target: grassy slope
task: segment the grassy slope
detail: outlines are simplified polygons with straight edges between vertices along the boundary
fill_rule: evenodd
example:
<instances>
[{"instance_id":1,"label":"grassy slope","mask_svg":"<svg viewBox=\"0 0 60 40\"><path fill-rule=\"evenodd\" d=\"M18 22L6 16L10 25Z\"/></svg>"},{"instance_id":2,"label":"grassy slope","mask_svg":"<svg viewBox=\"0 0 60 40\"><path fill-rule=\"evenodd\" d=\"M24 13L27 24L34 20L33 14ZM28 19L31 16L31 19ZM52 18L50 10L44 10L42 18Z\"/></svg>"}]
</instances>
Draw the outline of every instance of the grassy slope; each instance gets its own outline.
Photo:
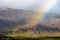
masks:
<instances>
[{"instance_id":1,"label":"grassy slope","mask_svg":"<svg viewBox=\"0 0 60 40\"><path fill-rule=\"evenodd\" d=\"M31 37L36 38L49 36L60 36L60 33L59 32L55 33L48 33L38 34L34 34L33 32L33 34L26 32L28 33L15 33L9 34L6 36L16 37L20 37L18 36L23 37Z\"/></svg>"},{"instance_id":2,"label":"grassy slope","mask_svg":"<svg viewBox=\"0 0 60 40\"><path fill-rule=\"evenodd\" d=\"M37 34L26 33L28 32L24 33L14 33L6 35L6 36L11 37L12 37L17 40L60 40L60 33L55 33L49 34L49 33Z\"/></svg>"}]
</instances>

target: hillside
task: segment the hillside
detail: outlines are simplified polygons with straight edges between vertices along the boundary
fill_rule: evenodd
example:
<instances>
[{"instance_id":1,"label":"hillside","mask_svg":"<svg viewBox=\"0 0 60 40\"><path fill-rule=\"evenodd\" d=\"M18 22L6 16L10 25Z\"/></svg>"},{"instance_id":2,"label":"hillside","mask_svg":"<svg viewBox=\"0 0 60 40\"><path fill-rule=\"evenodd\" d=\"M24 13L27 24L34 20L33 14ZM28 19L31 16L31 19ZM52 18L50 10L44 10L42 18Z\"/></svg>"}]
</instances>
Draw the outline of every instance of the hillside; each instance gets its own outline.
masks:
<instances>
[{"instance_id":1,"label":"hillside","mask_svg":"<svg viewBox=\"0 0 60 40\"><path fill-rule=\"evenodd\" d=\"M12 9L8 8L7 10L0 10L0 33L5 33L3 34L8 33L18 33L25 32L36 33L40 34L41 33L45 33L43 32L47 33L60 32L60 16L56 14L52 13L48 13L44 18L44 19L39 20L39 14L41 13L34 13L34 11L27 10L19 9Z\"/></svg>"},{"instance_id":2,"label":"hillside","mask_svg":"<svg viewBox=\"0 0 60 40\"><path fill-rule=\"evenodd\" d=\"M60 15L58 14L51 13L47 14L43 20L44 21L41 21L42 24L48 27L55 28L56 28L60 29Z\"/></svg>"},{"instance_id":3,"label":"hillside","mask_svg":"<svg viewBox=\"0 0 60 40\"><path fill-rule=\"evenodd\" d=\"M26 23L26 18L33 13L33 11L20 9L12 9L8 8L5 10L0 10L0 30L4 31L1 29L8 30L8 27L10 29L14 28L14 26L18 25L22 25Z\"/></svg>"},{"instance_id":4,"label":"hillside","mask_svg":"<svg viewBox=\"0 0 60 40\"><path fill-rule=\"evenodd\" d=\"M30 27L29 28L24 28L24 25L23 28L19 28L19 30L16 30L15 32L20 32L20 29L21 31L25 31L25 32L28 31L28 32L32 32L32 33L34 32L34 33L39 33L39 34L45 32L46 33L60 32L60 15L54 14L54 13L50 13L45 16L44 19L41 20L40 21L39 23L37 23L37 25L36 25L34 27L32 26L32 28ZM36 23L36 22L35 23ZM24 28L24 29L23 28Z\"/></svg>"}]
</instances>

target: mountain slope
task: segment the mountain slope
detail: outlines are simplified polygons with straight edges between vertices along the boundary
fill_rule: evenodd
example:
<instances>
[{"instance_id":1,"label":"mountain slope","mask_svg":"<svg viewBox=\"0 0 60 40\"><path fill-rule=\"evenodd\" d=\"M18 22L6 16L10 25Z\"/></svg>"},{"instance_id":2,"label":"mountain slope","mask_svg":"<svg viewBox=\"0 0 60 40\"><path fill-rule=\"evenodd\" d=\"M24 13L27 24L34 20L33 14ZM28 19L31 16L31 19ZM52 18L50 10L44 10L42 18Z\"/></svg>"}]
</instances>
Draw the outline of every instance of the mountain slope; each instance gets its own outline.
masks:
<instances>
[{"instance_id":1,"label":"mountain slope","mask_svg":"<svg viewBox=\"0 0 60 40\"><path fill-rule=\"evenodd\" d=\"M9 9L7 10L0 10L0 32L3 33L14 33L18 32L16 33L23 32L30 32L34 33L32 32L36 33L49 32L49 33L54 32L60 32L60 15L58 15L53 13L49 13L43 18L45 19L39 20L39 17L42 15L38 15L41 13L35 13L32 11L25 10L19 9L21 10L15 9ZM40 22L39 23L39 21L40 21ZM2 30L2 31L1 32L1 30Z\"/></svg>"},{"instance_id":2,"label":"mountain slope","mask_svg":"<svg viewBox=\"0 0 60 40\"><path fill-rule=\"evenodd\" d=\"M51 13L47 15L44 19L42 23L44 25L52 28L56 28L60 29L60 15L54 14L55 13Z\"/></svg>"},{"instance_id":3,"label":"mountain slope","mask_svg":"<svg viewBox=\"0 0 60 40\"><path fill-rule=\"evenodd\" d=\"M36 33L47 32L51 33L49 32L60 32L60 23L59 25L60 21L59 23L60 19L60 16L56 14L52 13L48 14L47 16L45 16L44 20L42 20L39 24L37 23L38 24L33 27L32 25L32 27L30 26L24 28L24 26L22 24L23 28L20 27L20 29L18 26L17 30L13 30L13 32L18 32L23 31L27 32L26 31L30 32L29 31Z\"/></svg>"},{"instance_id":4,"label":"mountain slope","mask_svg":"<svg viewBox=\"0 0 60 40\"><path fill-rule=\"evenodd\" d=\"M8 9L6 10L0 10L0 29L2 30L3 29L12 27L12 29L14 25L15 26L19 24L20 25L22 25L26 23L26 18L34 12L32 11L20 9ZM27 17L27 15L28 15L28 16Z\"/></svg>"}]
</instances>

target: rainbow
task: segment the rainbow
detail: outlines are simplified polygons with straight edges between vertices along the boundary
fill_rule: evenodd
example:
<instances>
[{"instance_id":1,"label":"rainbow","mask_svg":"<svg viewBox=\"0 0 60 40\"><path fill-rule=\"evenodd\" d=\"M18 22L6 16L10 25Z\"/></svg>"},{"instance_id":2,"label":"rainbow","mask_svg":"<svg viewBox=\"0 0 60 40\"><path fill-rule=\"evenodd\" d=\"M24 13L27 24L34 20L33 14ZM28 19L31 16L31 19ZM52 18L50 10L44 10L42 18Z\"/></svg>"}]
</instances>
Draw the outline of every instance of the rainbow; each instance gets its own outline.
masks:
<instances>
[{"instance_id":1,"label":"rainbow","mask_svg":"<svg viewBox=\"0 0 60 40\"><path fill-rule=\"evenodd\" d=\"M44 2L40 8L39 6L39 9L31 15L29 16L31 17L27 16L27 18L28 20L26 24L22 25L20 25L12 30L14 31L12 32L15 32L21 29L29 29L34 27L38 24L39 20L44 16L42 15L46 15L44 14L57 2L53 0L46 0L45 3Z\"/></svg>"},{"instance_id":2,"label":"rainbow","mask_svg":"<svg viewBox=\"0 0 60 40\"><path fill-rule=\"evenodd\" d=\"M42 13L43 17L50 9L51 8L56 4L57 0L45 0L44 3L41 4L41 6L39 6L39 8L37 12L42 12L43 14ZM40 17L41 17L41 16L40 15Z\"/></svg>"}]
</instances>

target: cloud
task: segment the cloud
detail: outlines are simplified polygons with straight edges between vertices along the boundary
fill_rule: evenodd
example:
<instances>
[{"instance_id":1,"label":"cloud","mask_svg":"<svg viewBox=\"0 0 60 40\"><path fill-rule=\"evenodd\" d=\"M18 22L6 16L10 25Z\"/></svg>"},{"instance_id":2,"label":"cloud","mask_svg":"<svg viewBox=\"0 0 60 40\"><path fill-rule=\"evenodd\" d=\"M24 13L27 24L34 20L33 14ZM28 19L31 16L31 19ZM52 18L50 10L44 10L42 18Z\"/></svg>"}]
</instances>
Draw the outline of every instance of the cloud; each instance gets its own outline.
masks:
<instances>
[{"instance_id":1,"label":"cloud","mask_svg":"<svg viewBox=\"0 0 60 40\"><path fill-rule=\"evenodd\" d=\"M35 4L35 0L0 0L0 6L4 6L14 8L19 8L17 9L22 8L32 7L30 6Z\"/></svg>"},{"instance_id":2,"label":"cloud","mask_svg":"<svg viewBox=\"0 0 60 40\"><path fill-rule=\"evenodd\" d=\"M19 9L27 9L32 10L30 9L34 10L37 9L40 5L40 4L44 3L44 0L0 0L0 7L7 7Z\"/></svg>"}]
</instances>

